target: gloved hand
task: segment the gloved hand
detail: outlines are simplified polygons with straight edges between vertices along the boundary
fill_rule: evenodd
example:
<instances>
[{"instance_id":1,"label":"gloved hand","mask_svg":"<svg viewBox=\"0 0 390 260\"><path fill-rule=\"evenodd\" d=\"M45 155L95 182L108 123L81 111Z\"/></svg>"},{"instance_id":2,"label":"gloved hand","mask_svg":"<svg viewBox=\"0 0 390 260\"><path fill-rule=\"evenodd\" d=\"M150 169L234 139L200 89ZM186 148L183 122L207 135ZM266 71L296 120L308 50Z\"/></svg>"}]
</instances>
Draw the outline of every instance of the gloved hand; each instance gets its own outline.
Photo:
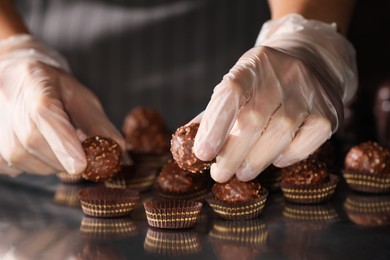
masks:
<instances>
[{"instance_id":1,"label":"gloved hand","mask_svg":"<svg viewBox=\"0 0 390 260\"><path fill-rule=\"evenodd\" d=\"M70 75L66 62L58 53L48 48L32 37L26 34L13 36L0 42L0 163L0 173L15 174L22 172L45 174L61 171L65 171L69 173L80 173L86 168L86 159L80 141L80 133L88 135L101 135L110 137L116 140L124 150L126 144L120 134L107 118L98 100L93 93L83 86Z\"/></svg>"},{"instance_id":2,"label":"gloved hand","mask_svg":"<svg viewBox=\"0 0 390 260\"><path fill-rule=\"evenodd\" d=\"M344 37L337 32L335 26L314 20L307 20L296 13L265 23L260 33L255 47L245 53L215 89L210 101L202 116L197 117L193 121L201 121L194 145L194 153L199 159L207 161L217 156L216 162L211 169L211 175L217 182L225 182L235 174L240 181L247 181L253 179L271 163L278 167L285 167L305 158L313 152L335 132L343 119L343 104L352 98L357 88L357 73L354 48Z\"/></svg>"}]
</instances>

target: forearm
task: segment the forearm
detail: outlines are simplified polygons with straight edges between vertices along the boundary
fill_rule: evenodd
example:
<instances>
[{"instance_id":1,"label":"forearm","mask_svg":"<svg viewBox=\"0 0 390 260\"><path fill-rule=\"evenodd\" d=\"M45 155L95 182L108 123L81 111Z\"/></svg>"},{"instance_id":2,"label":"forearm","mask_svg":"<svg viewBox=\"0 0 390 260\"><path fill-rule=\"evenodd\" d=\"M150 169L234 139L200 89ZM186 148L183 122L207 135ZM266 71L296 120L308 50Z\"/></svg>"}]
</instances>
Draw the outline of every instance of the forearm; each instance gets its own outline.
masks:
<instances>
[{"instance_id":1,"label":"forearm","mask_svg":"<svg viewBox=\"0 0 390 260\"><path fill-rule=\"evenodd\" d=\"M308 19L314 19L329 23L336 22L339 30L342 34L346 34L352 13L355 2L355 0L268 0L271 11L272 19L276 19L291 13L297 13L303 16Z\"/></svg>"},{"instance_id":2,"label":"forearm","mask_svg":"<svg viewBox=\"0 0 390 260\"><path fill-rule=\"evenodd\" d=\"M28 32L28 31L21 18L14 7L11 0L0 0L0 40L16 34L24 33Z\"/></svg>"}]
</instances>

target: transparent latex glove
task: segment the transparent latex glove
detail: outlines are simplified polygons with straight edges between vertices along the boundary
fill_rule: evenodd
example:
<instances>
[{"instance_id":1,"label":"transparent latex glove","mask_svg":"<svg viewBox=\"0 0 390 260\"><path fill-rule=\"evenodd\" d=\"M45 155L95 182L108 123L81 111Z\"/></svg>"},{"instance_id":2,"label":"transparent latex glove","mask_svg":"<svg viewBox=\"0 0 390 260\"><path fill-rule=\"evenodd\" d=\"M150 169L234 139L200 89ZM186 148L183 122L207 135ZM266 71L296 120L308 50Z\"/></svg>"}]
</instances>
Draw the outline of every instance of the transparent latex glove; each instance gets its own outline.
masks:
<instances>
[{"instance_id":1,"label":"transparent latex glove","mask_svg":"<svg viewBox=\"0 0 390 260\"><path fill-rule=\"evenodd\" d=\"M0 173L13 175L22 172L45 174L61 171L72 173L80 173L86 168L86 159L79 140L82 135L103 135L113 138L124 148L124 141L120 134L107 118L96 96L72 77L67 71L69 71L65 60L56 52L48 48L32 37L27 35L17 35L0 42L0 148Z\"/></svg>"},{"instance_id":2,"label":"transparent latex glove","mask_svg":"<svg viewBox=\"0 0 390 260\"><path fill-rule=\"evenodd\" d=\"M215 89L205 112L192 121L201 123L194 144L194 152L197 157L207 162L216 156L216 163L211 166L211 175L217 182L225 182L235 174L240 181L247 181L253 179L271 163L278 167L285 167L305 158L313 152L335 132L343 119L343 104L352 98L357 88L357 74L354 48L344 37L337 32L335 26L314 20L307 20L296 13L265 23L259 35L256 46L243 55Z\"/></svg>"}]
</instances>

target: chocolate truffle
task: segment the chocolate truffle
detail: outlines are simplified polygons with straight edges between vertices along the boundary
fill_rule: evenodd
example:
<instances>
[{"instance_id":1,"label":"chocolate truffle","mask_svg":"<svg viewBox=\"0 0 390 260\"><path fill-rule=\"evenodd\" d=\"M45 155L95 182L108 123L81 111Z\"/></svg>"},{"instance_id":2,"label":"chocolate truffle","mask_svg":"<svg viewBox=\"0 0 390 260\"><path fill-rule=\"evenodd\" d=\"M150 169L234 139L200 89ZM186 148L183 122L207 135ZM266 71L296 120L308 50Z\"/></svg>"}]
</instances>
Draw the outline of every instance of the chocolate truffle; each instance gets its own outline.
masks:
<instances>
[{"instance_id":1,"label":"chocolate truffle","mask_svg":"<svg viewBox=\"0 0 390 260\"><path fill-rule=\"evenodd\" d=\"M181 193L185 193L197 191L205 187L206 180L205 176L201 175L195 175L188 172L180 168L174 160L171 160L164 166L157 179L157 184L160 189L165 192Z\"/></svg>"},{"instance_id":2,"label":"chocolate truffle","mask_svg":"<svg viewBox=\"0 0 390 260\"><path fill-rule=\"evenodd\" d=\"M287 183L297 185L317 185L325 183L329 180L329 175L325 163L319 161L311 158L302 161L288 167L282 169L282 183Z\"/></svg>"},{"instance_id":3,"label":"chocolate truffle","mask_svg":"<svg viewBox=\"0 0 390 260\"><path fill-rule=\"evenodd\" d=\"M163 119L159 113L154 108L138 107L128 113L124 121L123 129L122 130L126 139L128 149L133 153L145 154L150 153L160 154L169 151L169 135Z\"/></svg>"},{"instance_id":4,"label":"chocolate truffle","mask_svg":"<svg viewBox=\"0 0 390 260\"><path fill-rule=\"evenodd\" d=\"M218 183L214 184L212 188L212 192L215 198L221 201L230 203L241 202L247 202L258 198L262 195L261 192L261 185L256 181L243 182L239 181L236 177L232 177L228 182L224 183Z\"/></svg>"},{"instance_id":5,"label":"chocolate truffle","mask_svg":"<svg viewBox=\"0 0 390 260\"><path fill-rule=\"evenodd\" d=\"M179 167L185 170L193 173L200 172L210 168L213 161L209 161L205 162L197 158L193 152L194 140L199 127L199 123L194 123L192 124L183 126L177 129L171 140L171 152L173 156Z\"/></svg>"},{"instance_id":6,"label":"chocolate truffle","mask_svg":"<svg viewBox=\"0 0 390 260\"><path fill-rule=\"evenodd\" d=\"M95 137L90 137L83 141L82 146L84 150L86 156L87 162L87 166L85 170L82 175L86 179L95 182L103 181L111 179L114 176L121 170L122 162L122 153L119 144L112 139L100 136L93 136Z\"/></svg>"},{"instance_id":7,"label":"chocolate truffle","mask_svg":"<svg viewBox=\"0 0 390 260\"><path fill-rule=\"evenodd\" d=\"M368 141L369 142L362 143L356 146L352 147L346 156L344 164L346 170L351 170L359 172L367 173L372 174L379 174L381 175L386 174L390 175L390 156L389 151L381 146L374 142Z\"/></svg>"}]
</instances>

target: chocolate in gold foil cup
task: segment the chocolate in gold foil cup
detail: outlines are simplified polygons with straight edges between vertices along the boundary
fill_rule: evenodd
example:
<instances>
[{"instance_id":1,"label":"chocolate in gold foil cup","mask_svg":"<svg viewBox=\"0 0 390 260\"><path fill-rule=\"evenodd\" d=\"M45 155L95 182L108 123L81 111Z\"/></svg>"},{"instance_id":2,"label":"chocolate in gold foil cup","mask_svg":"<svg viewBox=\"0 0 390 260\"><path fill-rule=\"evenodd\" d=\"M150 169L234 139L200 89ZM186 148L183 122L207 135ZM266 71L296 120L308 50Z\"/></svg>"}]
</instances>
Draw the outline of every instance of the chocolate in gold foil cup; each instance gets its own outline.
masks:
<instances>
[{"instance_id":1,"label":"chocolate in gold foil cup","mask_svg":"<svg viewBox=\"0 0 390 260\"><path fill-rule=\"evenodd\" d=\"M358 171L348 170L343 170L343 176L345 180L348 185L352 190L361 192L370 193L386 193L390 192L390 174L379 174L375 175L368 173Z\"/></svg>"},{"instance_id":2,"label":"chocolate in gold foil cup","mask_svg":"<svg viewBox=\"0 0 390 260\"><path fill-rule=\"evenodd\" d=\"M148 223L151 227L167 229L182 229L194 227L200 216L200 212L203 204L201 202L178 200L153 200L144 202L144 206Z\"/></svg>"},{"instance_id":3,"label":"chocolate in gold foil cup","mask_svg":"<svg viewBox=\"0 0 390 260\"><path fill-rule=\"evenodd\" d=\"M70 174L66 172L60 172L56 174L58 178L61 183L70 184L78 184L84 182L84 178L83 180L82 174Z\"/></svg>"},{"instance_id":4,"label":"chocolate in gold foil cup","mask_svg":"<svg viewBox=\"0 0 390 260\"><path fill-rule=\"evenodd\" d=\"M84 217L81 222L80 229L80 233L84 238L102 240L124 238L136 235L138 232L137 226L135 224L131 219L127 218L98 218Z\"/></svg>"},{"instance_id":5,"label":"chocolate in gold foil cup","mask_svg":"<svg viewBox=\"0 0 390 260\"><path fill-rule=\"evenodd\" d=\"M109 188L118 188L127 189L125 188L136 190L140 192L146 191L150 189L154 184L156 180L158 173L158 168L152 167L127 166L126 166L124 166L119 174L111 179L104 182L104 185Z\"/></svg>"},{"instance_id":6,"label":"chocolate in gold foil cup","mask_svg":"<svg viewBox=\"0 0 390 260\"><path fill-rule=\"evenodd\" d=\"M339 180L338 176L331 174L329 180L325 183L318 185L298 185L287 183L282 182L281 187L285 200L292 203L303 204L314 204L323 202L329 200L334 194Z\"/></svg>"},{"instance_id":7,"label":"chocolate in gold foil cup","mask_svg":"<svg viewBox=\"0 0 390 260\"><path fill-rule=\"evenodd\" d=\"M215 213L220 217L224 219L231 220L244 220L256 218L262 214L268 194L268 190L264 188L261 188L260 197L250 201L246 202L228 202L222 201L216 198L212 195L206 200Z\"/></svg>"},{"instance_id":8,"label":"chocolate in gold foil cup","mask_svg":"<svg viewBox=\"0 0 390 260\"><path fill-rule=\"evenodd\" d=\"M349 194L346 198L343 205L344 209L347 214L349 219L357 225L370 227L390 225L390 195L369 195L353 194Z\"/></svg>"},{"instance_id":9,"label":"chocolate in gold foil cup","mask_svg":"<svg viewBox=\"0 0 390 260\"><path fill-rule=\"evenodd\" d=\"M79 194L82 209L85 215L93 217L120 217L124 216L129 215L139 201L140 197L139 192L129 189L116 189L108 188L102 186L98 187L95 187L80 189Z\"/></svg>"},{"instance_id":10,"label":"chocolate in gold foil cup","mask_svg":"<svg viewBox=\"0 0 390 260\"><path fill-rule=\"evenodd\" d=\"M164 230L152 228L149 228L146 235L144 243L144 247L145 251L155 254L165 256L178 256L194 254L201 252L201 244L198 236L195 232L187 231L176 231L178 230L172 231Z\"/></svg>"}]
</instances>

